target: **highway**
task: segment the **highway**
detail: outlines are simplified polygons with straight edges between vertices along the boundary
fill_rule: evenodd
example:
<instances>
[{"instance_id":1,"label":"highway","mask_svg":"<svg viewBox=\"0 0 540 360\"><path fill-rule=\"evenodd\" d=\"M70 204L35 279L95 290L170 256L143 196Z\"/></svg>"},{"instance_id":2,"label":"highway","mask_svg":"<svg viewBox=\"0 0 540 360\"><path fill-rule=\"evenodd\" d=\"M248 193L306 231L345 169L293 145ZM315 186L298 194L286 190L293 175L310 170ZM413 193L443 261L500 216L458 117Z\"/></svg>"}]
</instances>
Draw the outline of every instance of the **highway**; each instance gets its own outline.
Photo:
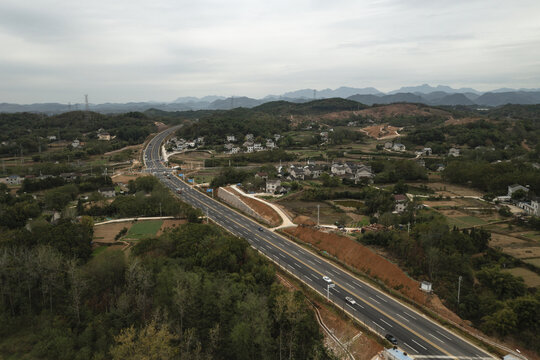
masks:
<instances>
[{"instance_id":1,"label":"highway","mask_svg":"<svg viewBox=\"0 0 540 360\"><path fill-rule=\"evenodd\" d=\"M168 135L175 131L179 127L173 127L158 134L150 141L144 151L144 161L148 171L156 176L175 193L178 188L182 189L181 199L204 212L214 222L235 235L246 239L253 247L323 296L329 296L330 300L360 322L382 336L390 333L397 339L399 348L410 356L419 359L493 359L494 357L401 302L361 280L349 272L344 270L280 235L270 231L256 222L195 189L171 173L162 162L161 145ZM336 287L330 289L323 276L331 278ZM352 297L356 303L351 305L344 297Z\"/></svg>"}]
</instances>

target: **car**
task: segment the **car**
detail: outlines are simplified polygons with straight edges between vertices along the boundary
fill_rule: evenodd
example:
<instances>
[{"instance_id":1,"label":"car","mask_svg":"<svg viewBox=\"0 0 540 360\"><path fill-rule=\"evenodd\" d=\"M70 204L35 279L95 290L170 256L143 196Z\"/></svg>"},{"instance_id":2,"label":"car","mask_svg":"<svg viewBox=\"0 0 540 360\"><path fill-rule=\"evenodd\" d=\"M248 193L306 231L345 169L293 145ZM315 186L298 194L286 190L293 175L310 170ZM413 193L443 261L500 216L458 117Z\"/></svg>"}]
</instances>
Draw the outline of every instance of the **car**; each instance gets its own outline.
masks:
<instances>
[{"instance_id":1,"label":"car","mask_svg":"<svg viewBox=\"0 0 540 360\"><path fill-rule=\"evenodd\" d=\"M328 283L332 283L331 277L330 279L328 276L323 276L323 280L327 282Z\"/></svg>"},{"instance_id":2,"label":"car","mask_svg":"<svg viewBox=\"0 0 540 360\"><path fill-rule=\"evenodd\" d=\"M347 296L345 299L348 300L346 301L353 305L357 303L356 302L353 298Z\"/></svg>"},{"instance_id":3,"label":"car","mask_svg":"<svg viewBox=\"0 0 540 360\"><path fill-rule=\"evenodd\" d=\"M262 227L258 227L258 230L262 232L263 230L263 228Z\"/></svg>"},{"instance_id":4,"label":"car","mask_svg":"<svg viewBox=\"0 0 540 360\"><path fill-rule=\"evenodd\" d=\"M397 345L398 344L397 340L394 336L390 334L386 334L385 337L388 341L394 345Z\"/></svg>"}]
</instances>

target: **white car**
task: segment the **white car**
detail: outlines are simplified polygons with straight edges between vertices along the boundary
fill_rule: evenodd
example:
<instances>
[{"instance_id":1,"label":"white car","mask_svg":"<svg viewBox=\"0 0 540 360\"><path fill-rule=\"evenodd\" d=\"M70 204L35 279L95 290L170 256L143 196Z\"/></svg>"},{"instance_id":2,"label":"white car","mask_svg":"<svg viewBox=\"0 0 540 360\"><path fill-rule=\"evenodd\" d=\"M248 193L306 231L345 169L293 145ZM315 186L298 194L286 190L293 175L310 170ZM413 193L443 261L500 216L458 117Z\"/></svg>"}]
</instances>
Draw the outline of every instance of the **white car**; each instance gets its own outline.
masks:
<instances>
[{"instance_id":1,"label":"white car","mask_svg":"<svg viewBox=\"0 0 540 360\"><path fill-rule=\"evenodd\" d=\"M323 276L323 280L327 282L328 283L332 283L332 280L327 276Z\"/></svg>"},{"instance_id":2,"label":"white car","mask_svg":"<svg viewBox=\"0 0 540 360\"><path fill-rule=\"evenodd\" d=\"M351 304L353 305L357 303L356 302L353 298L349 297L344 298Z\"/></svg>"}]
</instances>

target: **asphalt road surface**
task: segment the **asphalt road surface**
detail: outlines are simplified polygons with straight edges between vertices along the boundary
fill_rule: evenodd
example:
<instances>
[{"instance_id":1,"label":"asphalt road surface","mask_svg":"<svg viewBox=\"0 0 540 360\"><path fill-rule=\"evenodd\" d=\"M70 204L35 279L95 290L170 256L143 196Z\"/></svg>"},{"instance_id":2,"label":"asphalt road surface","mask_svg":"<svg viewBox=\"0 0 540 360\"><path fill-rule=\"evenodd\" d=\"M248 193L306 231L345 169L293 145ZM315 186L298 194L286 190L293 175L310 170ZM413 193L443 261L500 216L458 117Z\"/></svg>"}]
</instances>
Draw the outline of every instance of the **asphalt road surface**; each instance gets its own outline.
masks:
<instances>
[{"instance_id":1,"label":"asphalt road surface","mask_svg":"<svg viewBox=\"0 0 540 360\"><path fill-rule=\"evenodd\" d=\"M148 171L155 175L176 194L178 189L182 189L181 199L204 212L213 221L235 235L246 239L253 247L322 295L326 296L350 315L380 335L392 334L398 340L398 347L412 357L420 359L493 359L489 354L385 293L373 287L315 254L276 233L270 231L261 225L195 189L175 175L162 163L161 143L179 127L173 127L158 134L150 141L144 151L144 161ZM330 288L322 276L328 276L336 286ZM355 304L348 302L345 297L355 299Z\"/></svg>"}]
</instances>

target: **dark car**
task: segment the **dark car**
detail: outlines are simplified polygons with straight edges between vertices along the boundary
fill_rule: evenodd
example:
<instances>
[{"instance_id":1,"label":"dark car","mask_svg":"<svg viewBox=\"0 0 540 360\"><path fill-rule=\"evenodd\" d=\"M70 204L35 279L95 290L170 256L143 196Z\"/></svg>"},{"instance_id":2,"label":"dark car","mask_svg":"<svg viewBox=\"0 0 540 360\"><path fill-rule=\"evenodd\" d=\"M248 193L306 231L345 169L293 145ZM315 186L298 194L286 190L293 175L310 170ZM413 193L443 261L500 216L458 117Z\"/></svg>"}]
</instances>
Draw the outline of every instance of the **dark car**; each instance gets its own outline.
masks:
<instances>
[{"instance_id":1,"label":"dark car","mask_svg":"<svg viewBox=\"0 0 540 360\"><path fill-rule=\"evenodd\" d=\"M259 231L263 231L263 228L261 227L258 228Z\"/></svg>"},{"instance_id":2,"label":"dark car","mask_svg":"<svg viewBox=\"0 0 540 360\"><path fill-rule=\"evenodd\" d=\"M390 334L386 334L385 337L388 341L394 345L397 345L398 344L397 340L394 336Z\"/></svg>"}]
</instances>

